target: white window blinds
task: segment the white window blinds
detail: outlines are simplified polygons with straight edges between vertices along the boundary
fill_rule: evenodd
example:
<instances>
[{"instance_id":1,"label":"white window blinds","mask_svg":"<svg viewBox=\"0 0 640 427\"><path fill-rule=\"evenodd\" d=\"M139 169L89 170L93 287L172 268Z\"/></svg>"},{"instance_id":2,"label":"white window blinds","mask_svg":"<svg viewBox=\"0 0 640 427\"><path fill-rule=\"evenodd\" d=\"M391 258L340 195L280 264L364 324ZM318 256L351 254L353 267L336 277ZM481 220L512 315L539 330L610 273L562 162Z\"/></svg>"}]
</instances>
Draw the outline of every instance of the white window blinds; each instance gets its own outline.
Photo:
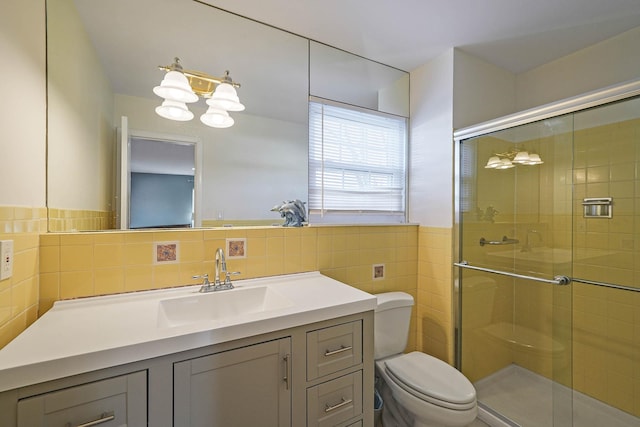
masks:
<instances>
[{"instance_id":1,"label":"white window blinds","mask_svg":"<svg viewBox=\"0 0 640 427\"><path fill-rule=\"evenodd\" d=\"M361 110L322 102L309 101L309 212L324 214L328 212L364 212L404 214L405 208L405 183L407 132L407 122L405 118Z\"/></svg>"}]
</instances>

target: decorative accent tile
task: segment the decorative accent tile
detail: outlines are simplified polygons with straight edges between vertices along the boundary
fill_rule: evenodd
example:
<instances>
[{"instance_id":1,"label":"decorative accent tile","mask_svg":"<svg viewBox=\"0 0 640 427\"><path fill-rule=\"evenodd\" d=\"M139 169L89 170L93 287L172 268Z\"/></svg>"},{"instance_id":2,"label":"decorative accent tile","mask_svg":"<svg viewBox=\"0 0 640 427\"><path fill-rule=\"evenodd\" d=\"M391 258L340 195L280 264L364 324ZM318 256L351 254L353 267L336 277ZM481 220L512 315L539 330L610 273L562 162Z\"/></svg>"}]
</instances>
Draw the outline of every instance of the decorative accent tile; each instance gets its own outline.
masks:
<instances>
[{"instance_id":1,"label":"decorative accent tile","mask_svg":"<svg viewBox=\"0 0 640 427\"><path fill-rule=\"evenodd\" d=\"M179 246L178 242L154 242L154 263L178 263L178 250Z\"/></svg>"},{"instance_id":2,"label":"decorative accent tile","mask_svg":"<svg viewBox=\"0 0 640 427\"><path fill-rule=\"evenodd\" d=\"M372 279L375 280L383 280L385 277L385 264L375 264L373 265L372 274Z\"/></svg>"},{"instance_id":3,"label":"decorative accent tile","mask_svg":"<svg viewBox=\"0 0 640 427\"><path fill-rule=\"evenodd\" d=\"M231 259L246 258L246 253L247 249L246 238L226 238L226 258Z\"/></svg>"}]
</instances>

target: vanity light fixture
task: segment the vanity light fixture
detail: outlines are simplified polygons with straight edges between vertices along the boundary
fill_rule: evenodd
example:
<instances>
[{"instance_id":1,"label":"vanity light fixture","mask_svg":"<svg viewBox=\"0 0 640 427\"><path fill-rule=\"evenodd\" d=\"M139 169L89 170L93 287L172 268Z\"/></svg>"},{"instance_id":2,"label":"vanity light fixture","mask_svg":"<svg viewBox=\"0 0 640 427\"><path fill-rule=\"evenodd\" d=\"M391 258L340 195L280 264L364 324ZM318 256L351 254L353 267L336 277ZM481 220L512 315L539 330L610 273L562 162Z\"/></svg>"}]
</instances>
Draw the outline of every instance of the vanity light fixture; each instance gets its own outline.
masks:
<instances>
[{"instance_id":1,"label":"vanity light fixture","mask_svg":"<svg viewBox=\"0 0 640 427\"><path fill-rule=\"evenodd\" d=\"M530 153L526 151L513 150L505 153L497 153L490 157L487 162L484 168L491 169L506 169L515 167L516 164L527 165L538 165L544 163L538 154Z\"/></svg>"},{"instance_id":2,"label":"vanity light fixture","mask_svg":"<svg viewBox=\"0 0 640 427\"><path fill-rule=\"evenodd\" d=\"M229 75L229 71L226 71L224 77L215 77L199 71L185 70L180 63L179 58L175 58L173 63L168 66L160 66L158 68L167 72L164 78L159 86L154 87L153 92L164 99L161 105L156 108L156 113L162 117L172 120L185 121L193 119L194 115L188 108L186 104L198 101L199 97L205 98L209 109L200 117L201 122L210 127L225 128L234 125L234 120L229 116L228 111L242 111L246 108L239 100L236 89L240 84L233 82Z\"/></svg>"}]
</instances>

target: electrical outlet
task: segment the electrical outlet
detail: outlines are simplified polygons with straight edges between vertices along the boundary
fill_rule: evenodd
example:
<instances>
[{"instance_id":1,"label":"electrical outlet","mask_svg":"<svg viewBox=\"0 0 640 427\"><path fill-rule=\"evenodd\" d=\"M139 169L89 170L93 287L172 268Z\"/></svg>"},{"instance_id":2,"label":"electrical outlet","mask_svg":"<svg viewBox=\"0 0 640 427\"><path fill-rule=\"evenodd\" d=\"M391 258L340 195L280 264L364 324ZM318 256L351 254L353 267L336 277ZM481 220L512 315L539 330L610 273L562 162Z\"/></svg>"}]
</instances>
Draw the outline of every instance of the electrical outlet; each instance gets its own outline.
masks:
<instances>
[{"instance_id":1,"label":"electrical outlet","mask_svg":"<svg viewBox=\"0 0 640 427\"><path fill-rule=\"evenodd\" d=\"M12 276L13 268L13 240L2 240L0 243L0 280L4 280L9 278Z\"/></svg>"}]
</instances>

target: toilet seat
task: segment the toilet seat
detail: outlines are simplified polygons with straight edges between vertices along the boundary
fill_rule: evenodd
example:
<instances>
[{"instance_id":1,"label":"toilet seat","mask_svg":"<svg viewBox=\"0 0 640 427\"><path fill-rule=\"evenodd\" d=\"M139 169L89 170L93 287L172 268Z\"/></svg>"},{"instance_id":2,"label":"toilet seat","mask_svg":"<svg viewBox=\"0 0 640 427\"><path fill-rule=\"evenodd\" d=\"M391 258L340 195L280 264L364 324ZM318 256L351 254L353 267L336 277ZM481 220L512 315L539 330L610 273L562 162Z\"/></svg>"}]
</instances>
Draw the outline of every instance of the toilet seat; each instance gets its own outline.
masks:
<instances>
[{"instance_id":1,"label":"toilet seat","mask_svg":"<svg viewBox=\"0 0 640 427\"><path fill-rule=\"evenodd\" d=\"M462 411L472 409L476 406L476 393L474 387L464 375L448 364L436 358L420 352L412 352L385 361L385 371L397 385L412 395L422 400L444 408Z\"/></svg>"}]
</instances>

